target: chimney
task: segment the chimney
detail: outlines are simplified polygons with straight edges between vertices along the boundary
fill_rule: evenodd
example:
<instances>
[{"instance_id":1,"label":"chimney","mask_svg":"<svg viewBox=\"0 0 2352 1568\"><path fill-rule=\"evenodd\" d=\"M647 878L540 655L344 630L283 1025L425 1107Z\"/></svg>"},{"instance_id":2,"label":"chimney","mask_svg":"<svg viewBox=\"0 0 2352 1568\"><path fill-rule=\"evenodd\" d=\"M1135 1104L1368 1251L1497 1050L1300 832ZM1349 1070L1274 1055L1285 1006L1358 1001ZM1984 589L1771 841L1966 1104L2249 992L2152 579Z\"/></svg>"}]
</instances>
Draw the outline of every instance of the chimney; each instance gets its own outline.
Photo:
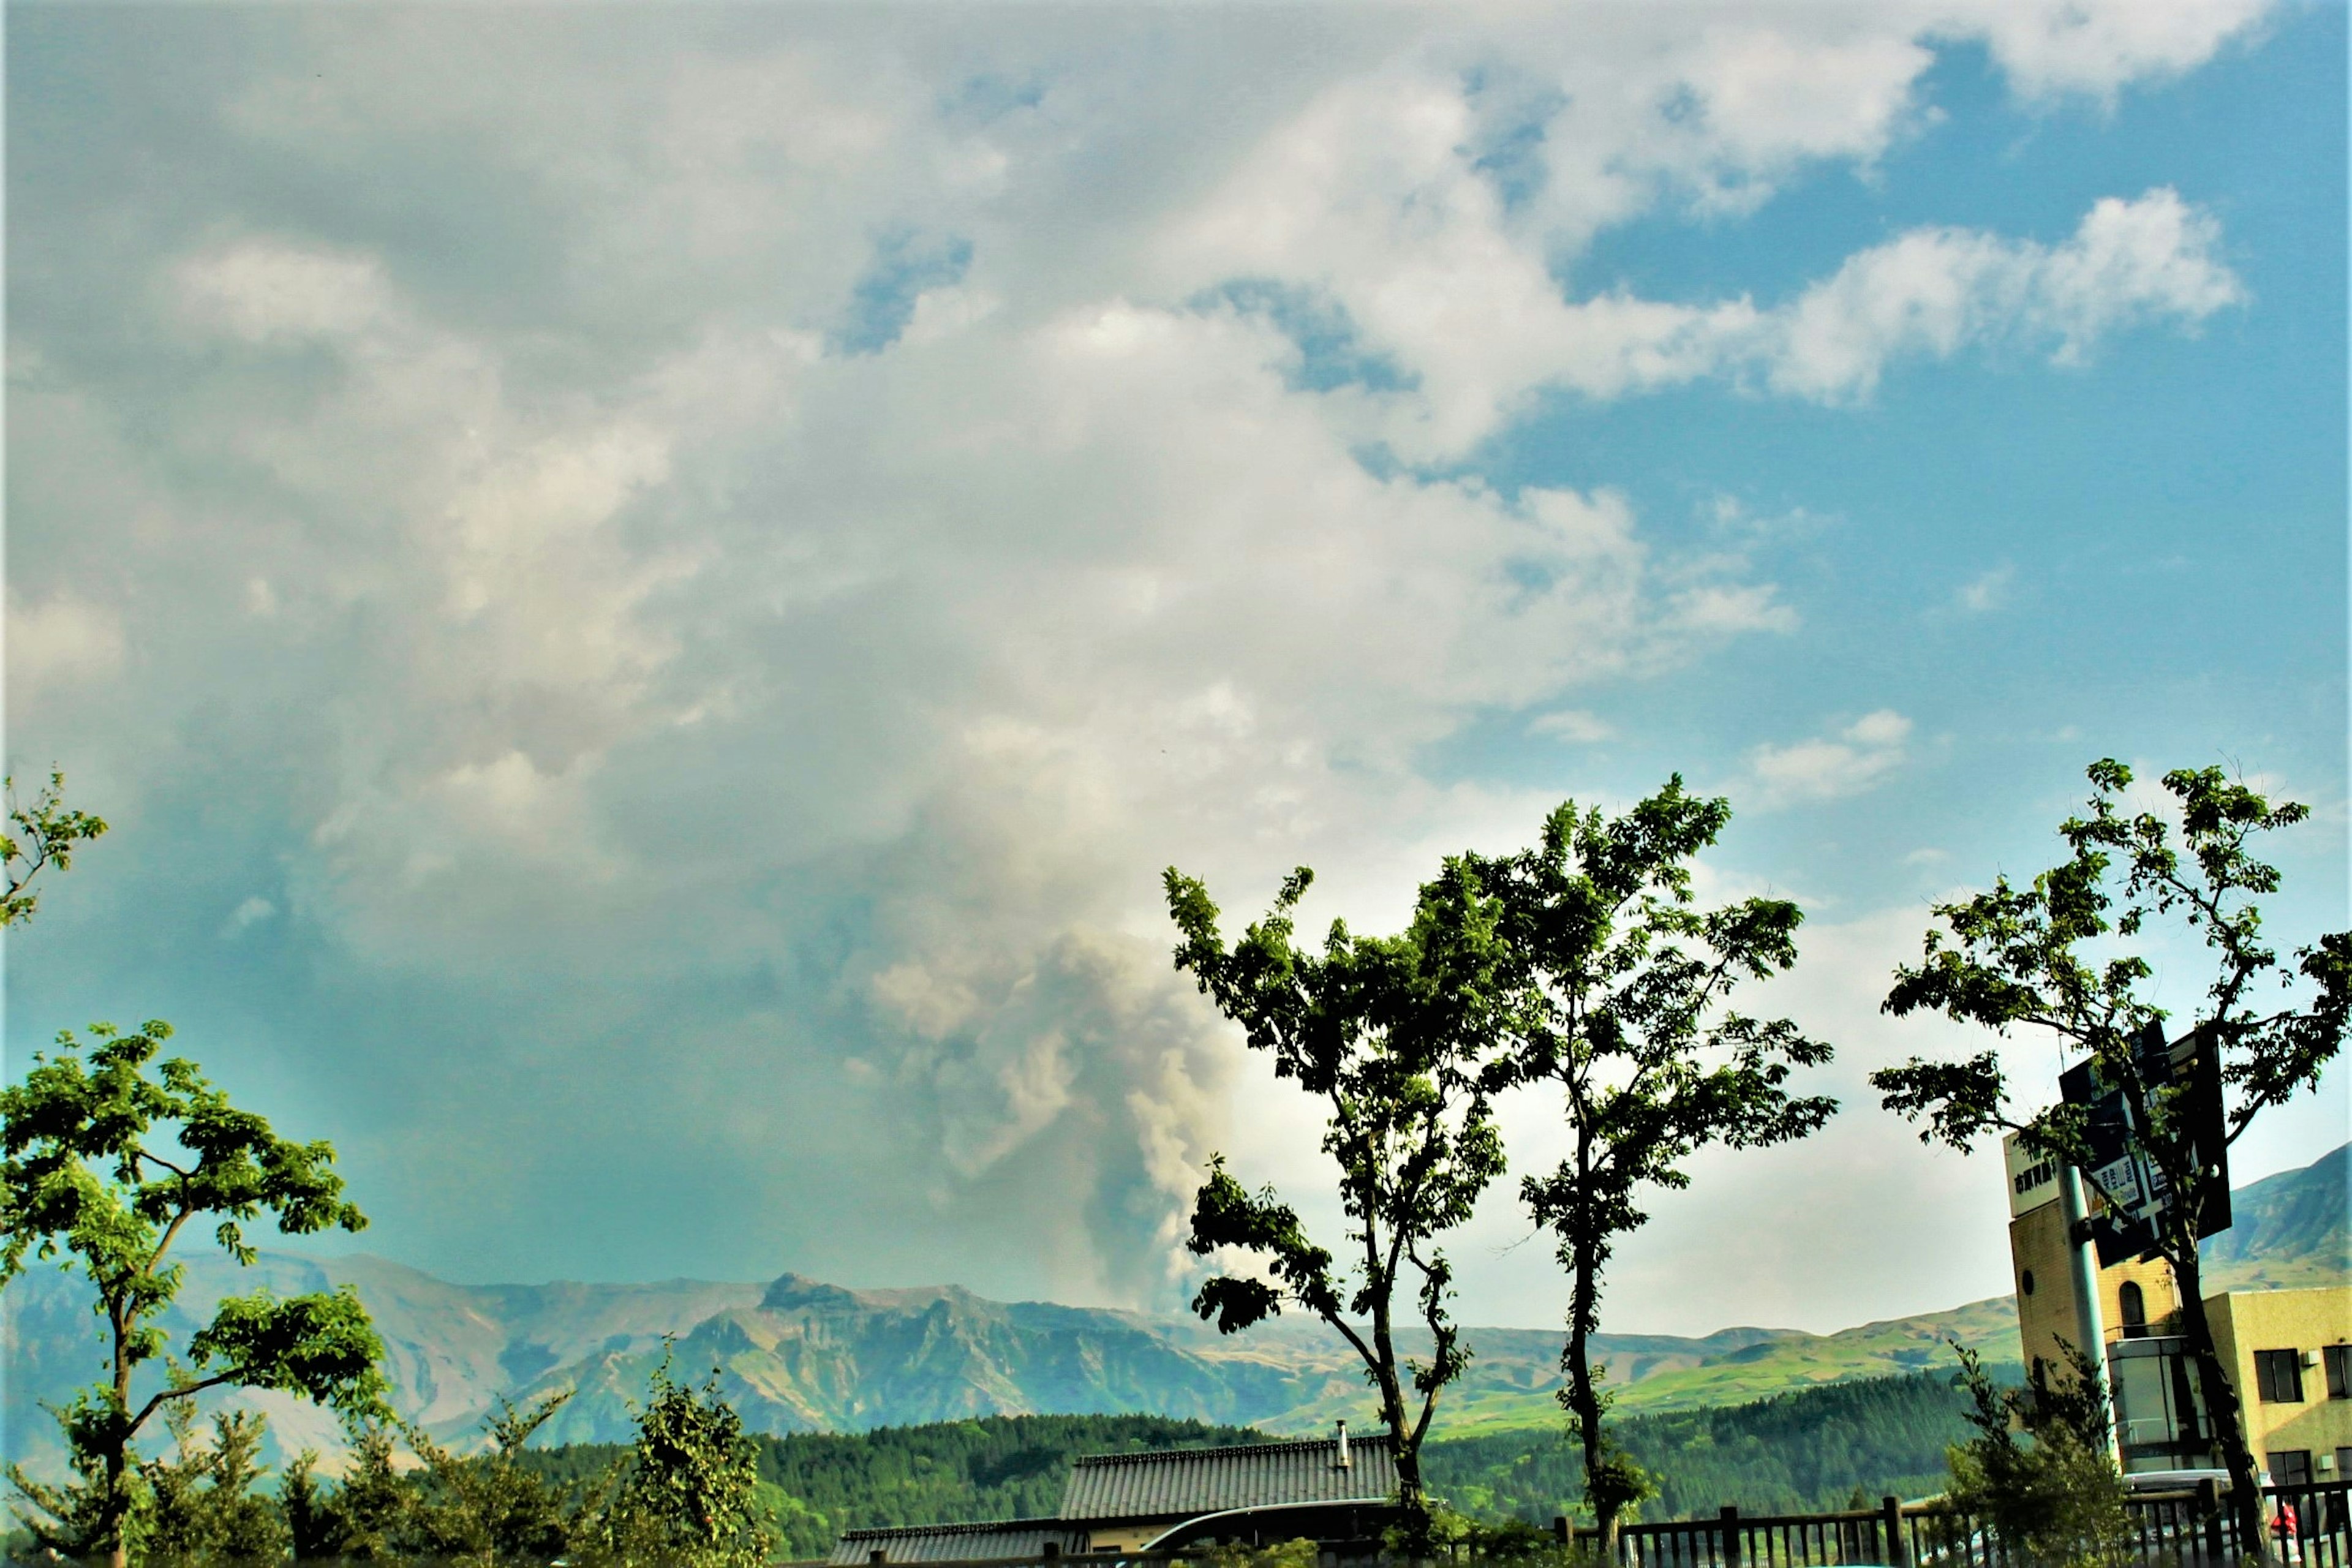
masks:
<instances>
[{"instance_id":1,"label":"chimney","mask_svg":"<svg viewBox=\"0 0 2352 1568\"><path fill-rule=\"evenodd\" d=\"M1344 1470L1352 1468L1346 1423L1343 1418L1336 1423L1336 1456L1333 1468Z\"/></svg>"}]
</instances>

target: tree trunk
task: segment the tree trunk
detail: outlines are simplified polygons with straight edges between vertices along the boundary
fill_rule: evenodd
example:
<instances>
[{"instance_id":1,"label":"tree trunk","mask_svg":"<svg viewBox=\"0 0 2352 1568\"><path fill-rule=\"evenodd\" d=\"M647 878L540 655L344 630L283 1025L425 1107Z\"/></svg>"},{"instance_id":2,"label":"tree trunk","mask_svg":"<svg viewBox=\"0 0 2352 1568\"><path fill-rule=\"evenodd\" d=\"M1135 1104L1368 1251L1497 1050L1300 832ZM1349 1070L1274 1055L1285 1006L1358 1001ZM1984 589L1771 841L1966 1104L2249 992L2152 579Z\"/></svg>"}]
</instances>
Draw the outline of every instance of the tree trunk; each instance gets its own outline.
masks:
<instances>
[{"instance_id":1,"label":"tree trunk","mask_svg":"<svg viewBox=\"0 0 2352 1568\"><path fill-rule=\"evenodd\" d=\"M2227 1369L2222 1367L2202 1300L2200 1268L2192 1232L2189 1243L2170 1259L2181 1298L2181 1327L2198 1370L2200 1392L2231 1479L2231 1507L2241 1541L2251 1553L2263 1554L2265 1537L2257 1470L2241 1423L2242 1401Z\"/></svg>"},{"instance_id":2,"label":"tree trunk","mask_svg":"<svg viewBox=\"0 0 2352 1568\"><path fill-rule=\"evenodd\" d=\"M109 1321L113 1331L114 1416L108 1436L109 1446L104 1455L106 1495L100 1517L105 1521L110 1568L128 1568L129 1498L127 1485L130 1405L132 1371L129 1344L130 1326L127 1305L119 1301L110 1304Z\"/></svg>"},{"instance_id":3,"label":"tree trunk","mask_svg":"<svg viewBox=\"0 0 2352 1568\"><path fill-rule=\"evenodd\" d=\"M1575 1261L1569 1336L1562 1358L1568 1405L1576 1419L1582 1449L1586 1500L1592 1509L1601 1552L1606 1561L1615 1561L1620 1503L1608 1472L1601 1397L1591 1375L1589 1343L1597 1303L1596 1265L1580 1252Z\"/></svg>"}]
</instances>

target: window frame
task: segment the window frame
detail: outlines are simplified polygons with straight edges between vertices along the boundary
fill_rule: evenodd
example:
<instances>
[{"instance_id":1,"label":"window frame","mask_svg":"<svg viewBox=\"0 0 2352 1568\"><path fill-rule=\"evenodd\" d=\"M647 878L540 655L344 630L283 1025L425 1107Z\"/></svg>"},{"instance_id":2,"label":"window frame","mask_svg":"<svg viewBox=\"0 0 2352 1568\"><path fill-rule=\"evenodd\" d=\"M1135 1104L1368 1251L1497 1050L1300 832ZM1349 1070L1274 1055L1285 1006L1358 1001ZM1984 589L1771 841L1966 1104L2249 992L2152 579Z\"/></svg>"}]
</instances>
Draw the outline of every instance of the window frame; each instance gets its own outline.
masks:
<instances>
[{"instance_id":1,"label":"window frame","mask_svg":"<svg viewBox=\"0 0 2352 1568\"><path fill-rule=\"evenodd\" d=\"M2302 1379L2301 1351L2294 1349L2264 1349L2254 1351L2255 1378L2260 1402L2263 1404L2301 1404L2306 1402Z\"/></svg>"},{"instance_id":2,"label":"window frame","mask_svg":"<svg viewBox=\"0 0 2352 1568\"><path fill-rule=\"evenodd\" d=\"M2340 1343L2322 1347L2322 1358L2326 1374L2326 1396L2331 1400L2352 1399L2352 1343Z\"/></svg>"},{"instance_id":3,"label":"window frame","mask_svg":"<svg viewBox=\"0 0 2352 1568\"><path fill-rule=\"evenodd\" d=\"M2316 1477L2312 1463L2313 1450L2275 1450L2264 1453L2265 1468L2271 1476L2273 1485L2279 1488L2307 1489L2315 1483ZM2298 1462L2301 1473L2298 1479L2289 1479L2286 1475L2286 1466L2280 1464L2282 1460Z\"/></svg>"}]
</instances>

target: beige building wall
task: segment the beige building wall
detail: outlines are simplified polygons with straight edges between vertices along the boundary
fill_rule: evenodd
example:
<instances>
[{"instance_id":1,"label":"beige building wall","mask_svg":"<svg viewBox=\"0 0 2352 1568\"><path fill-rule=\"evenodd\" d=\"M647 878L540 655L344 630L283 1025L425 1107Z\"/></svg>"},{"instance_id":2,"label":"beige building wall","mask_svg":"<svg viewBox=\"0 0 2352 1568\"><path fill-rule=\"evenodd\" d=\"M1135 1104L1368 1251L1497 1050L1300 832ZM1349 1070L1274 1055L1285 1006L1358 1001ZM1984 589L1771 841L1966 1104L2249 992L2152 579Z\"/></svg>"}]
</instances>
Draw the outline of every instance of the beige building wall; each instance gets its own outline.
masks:
<instances>
[{"instance_id":1,"label":"beige building wall","mask_svg":"<svg viewBox=\"0 0 2352 1568\"><path fill-rule=\"evenodd\" d=\"M2352 1449L2352 1397L2330 1397L2324 1349L2352 1343L2352 1283L2326 1288L2230 1292L2207 1299L2206 1307L2218 1350L2240 1395L2249 1446L2260 1464L2273 1452L2297 1451L2312 1455L2314 1479L2347 1479L2336 1451ZM2263 1400L2254 1358L2257 1351L2292 1351L2310 1356L2312 1364L2301 1366L2302 1400L2291 1403Z\"/></svg>"},{"instance_id":2,"label":"beige building wall","mask_svg":"<svg viewBox=\"0 0 2352 1568\"><path fill-rule=\"evenodd\" d=\"M2352 1344L2352 1283L2313 1289L2234 1291L2208 1298L2206 1307L2222 1361L2240 1396L2249 1447L2265 1468L2271 1454L2307 1453L2315 1480L2352 1479L2352 1398L2329 1396L2326 1348ZM2060 1344L2078 1340L2073 1262L2054 1164L2021 1151L2012 1137L2005 1148L2011 1214L2010 1235L2021 1343L2026 1363L2066 1364ZM2126 1287L2139 1287L2148 1336L2178 1333L2179 1292L2168 1263L2159 1260L2125 1262L2098 1271L2099 1311L2107 1347L2129 1336L2123 1310ZM2293 1402L2264 1400L2254 1357L2261 1351L2294 1351L2301 1365L2303 1399Z\"/></svg>"},{"instance_id":3,"label":"beige building wall","mask_svg":"<svg viewBox=\"0 0 2352 1568\"><path fill-rule=\"evenodd\" d=\"M2010 1234L2023 1354L2029 1369L2038 1358L2057 1368L2066 1364L2059 1341L2074 1343L2081 1338L2076 1319L2073 1264L2061 1204L2053 1199L2012 1219ZM2166 1332L2180 1304L2170 1266L2161 1259L2145 1261L2128 1260L2099 1271L2097 1279L2103 1329L2109 1342L2126 1336L2123 1307L2126 1284L2139 1286L2148 1334Z\"/></svg>"}]
</instances>

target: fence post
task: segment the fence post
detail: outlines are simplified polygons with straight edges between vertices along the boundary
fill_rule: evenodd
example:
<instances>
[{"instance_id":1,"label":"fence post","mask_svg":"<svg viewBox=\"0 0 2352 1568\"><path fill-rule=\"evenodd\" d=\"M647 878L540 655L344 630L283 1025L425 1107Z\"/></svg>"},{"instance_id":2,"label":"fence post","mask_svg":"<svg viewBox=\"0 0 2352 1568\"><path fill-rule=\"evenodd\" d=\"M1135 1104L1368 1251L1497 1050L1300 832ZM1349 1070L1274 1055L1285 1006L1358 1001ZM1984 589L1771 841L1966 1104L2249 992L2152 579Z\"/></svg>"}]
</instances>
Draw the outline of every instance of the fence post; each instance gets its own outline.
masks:
<instances>
[{"instance_id":1,"label":"fence post","mask_svg":"<svg viewBox=\"0 0 2352 1568\"><path fill-rule=\"evenodd\" d=\"M1563 1546L1570 1544L1571 1539L1570 1520L1566 1515L1555 1516L1552 1524L1552 1531L1555 1541Z\"/></svg>"},{"instance_id":2,"label":"fence post","mask_svg":"<svg viewBox=\"0 0 2352 1568\"><path fill-rule=\"evenodd\" d=\"M2201 1522L2205 1550L2210 1563L2218 1564L2224 1561L2221 1512L2219 1486L2211 1477L2200 1479L2197 1487L2196 1510Z\"/></svg>"},{"instance_id":3,"label":"fence post","mask_svg":"<svg viewBox=\"0 0 2352 1568\"><path fill-rule=\"evenodd\" d=\"M1721 1560L1723 1568L1741 1568L1743 1543L1738 1506L1726 1504L1721 1508L1722 1553Z\"/></svg>"},{"instance_id":4,"label":"fence post","mask_svg":"<svg viewBox=\"0 0 2352 1568\"><path fill-rule=\"evenodd\" d=\"M1889 1495L1883 1497L1881 1507L1883 1527L1885 1533L1887 1568L1911 1568L1908 1544L1903 1536L1901 1505L1899 1498Z\"/></svg>"}]
</instances>

